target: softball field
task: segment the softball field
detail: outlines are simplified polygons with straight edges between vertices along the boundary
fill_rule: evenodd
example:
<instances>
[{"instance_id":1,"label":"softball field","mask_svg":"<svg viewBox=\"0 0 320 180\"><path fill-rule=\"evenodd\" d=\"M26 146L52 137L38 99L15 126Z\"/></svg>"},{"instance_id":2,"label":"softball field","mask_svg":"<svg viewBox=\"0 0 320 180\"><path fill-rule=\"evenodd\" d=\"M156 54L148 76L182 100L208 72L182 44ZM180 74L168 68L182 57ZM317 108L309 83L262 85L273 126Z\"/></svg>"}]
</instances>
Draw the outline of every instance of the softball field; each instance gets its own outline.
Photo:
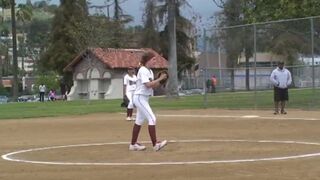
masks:
<instances>
[{"instance_id":1,"label":"softball field","mask_svg":"<svg viewBox=\"0 0 320 180\"><path fill-rule=\"evenodd\" d=\"M139 139L147 146L147 151L137 152L128 151L128 146L131 136L133 121L125 121L125 115L118 113L111 114L105 113L86 115L17 120L0 120L0 155L0 180L89 180L147 180L151 179L160 180L201 180L205 179L226 180L315 180L320 179L320 112L288 109L288 115L273 115L271 111L202 109L202 110L156 111L158 139L166 139L170 142L164 149L158 152L153 151L149 141L146 122L142 128Z\"/></svg>"}]
</instances>

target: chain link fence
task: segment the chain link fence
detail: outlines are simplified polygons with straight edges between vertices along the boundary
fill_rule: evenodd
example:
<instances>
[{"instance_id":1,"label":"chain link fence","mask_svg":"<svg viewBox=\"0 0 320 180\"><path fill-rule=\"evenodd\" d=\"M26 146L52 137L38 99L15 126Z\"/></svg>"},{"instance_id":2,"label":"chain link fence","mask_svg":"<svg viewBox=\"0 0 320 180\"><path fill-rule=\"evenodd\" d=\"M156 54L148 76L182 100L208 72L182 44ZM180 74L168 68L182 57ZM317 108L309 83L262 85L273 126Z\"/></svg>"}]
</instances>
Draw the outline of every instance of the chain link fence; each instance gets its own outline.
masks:
<instances>
[{"instance_id":1,"label":"chain link fence","mask_svg":"<svg viewBox=\"0 0 320 180\"><path fill-rule=\"evenodd\" d=\"M284 61L287 69L291 72L293 81L290 89L298 89L311 88L313 93L310 96L310 102L315 103L320 103L319 101L315 102L311 98L319 96L315 90L320 87L320 17L309 17L307 18L295 19L252 24L248 25L242 25L208 29L204 30L204 34L205 40L194 72L181 77L181 82L180 87L182 92L194 90L195 92L199 92L206 96L213 90L210 86L210 80L214 75L217 79L217 83L215 89L216 92L233 92L242 91L253 92L252 105L256 106L260 101L257 94L262 91L267 90L272 90L273 87L269 80L271 72L276 68L279 61ZM204 104L210 103L210 99L204 98Z\"/></svg>"}]
</instances>

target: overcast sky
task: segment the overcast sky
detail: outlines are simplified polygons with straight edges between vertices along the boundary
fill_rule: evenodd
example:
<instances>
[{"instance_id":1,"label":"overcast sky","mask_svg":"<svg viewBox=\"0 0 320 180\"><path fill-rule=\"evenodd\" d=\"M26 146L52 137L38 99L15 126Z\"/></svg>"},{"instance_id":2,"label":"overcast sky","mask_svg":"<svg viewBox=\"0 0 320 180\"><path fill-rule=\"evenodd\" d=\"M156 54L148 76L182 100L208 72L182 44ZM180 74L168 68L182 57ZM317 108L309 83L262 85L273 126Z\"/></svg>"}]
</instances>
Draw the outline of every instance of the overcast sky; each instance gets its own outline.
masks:
<instances>
[{"instance_id":1,"label":"overcast sky","mask_svg":"<svg viewBox=\"0 0 320 180\"><path fill-rule=\"evenodd\" d=\"M196 15L202 18L197 20L197 25L201 27L198 28L204 28L210 25L212 22L211 18L214 14L216 12L221 9L217 7L216 7L212 0L187 0L191 6L192 7L184 7L184 11L183 12L184 16L186 16L190 17ZM125 2L121 4L121 8L122 7L125 14L128 14L134 17L134 22L131 24L136 25L142 24L142 15L144 4L143 5L143 0L120 0L120 2L125 1ZM107 0L91 0L92 4L97 5L104 5L106 1ZM53 4L57 4L61 1L59 0L51 0L49 1ZM24 3L27 1L25 0L16 0L16 3ZM40 0L32 0L32 2L35 2Z\"/></svg>"}]
</instances>

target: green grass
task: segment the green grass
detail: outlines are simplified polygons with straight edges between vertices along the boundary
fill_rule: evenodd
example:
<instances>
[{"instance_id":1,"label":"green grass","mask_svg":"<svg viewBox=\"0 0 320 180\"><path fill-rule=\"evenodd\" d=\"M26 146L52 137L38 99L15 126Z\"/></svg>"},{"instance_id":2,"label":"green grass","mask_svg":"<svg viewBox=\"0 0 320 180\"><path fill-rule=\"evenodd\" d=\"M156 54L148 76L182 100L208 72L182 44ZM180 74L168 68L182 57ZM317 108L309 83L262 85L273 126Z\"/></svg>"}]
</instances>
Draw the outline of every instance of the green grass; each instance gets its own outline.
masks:
<instances>
[{"instance_id":1,"label":"green grass","mask_svg":"<svg viewBox=\"0 0 320 180\"><path fill-rule=\"evenodd\" d=\"M64 101L48 102L40 103L42 102L22 103L12 103L4 104L0 105L0 119L12 119L21 118L44 117L48 117L68 115L77 115L93 113L100 112L121 112L120 104L120 100L109 100L107 101L67 101L69 102Z\"/></svg>"},{"instance_id":2,"label":"green grass","mask_svg":"<svg viewBox=\"0 0 320 180\"><path fill-rule=\"evenodd\" d=\"M186 96L175 99L169 99L165 97L155 97L151 98L150 103L153 109L171 110L190 109L212 108L229 109L273 109L273 91L251 91L249 92L227 92L211 94L207 94L206 101L203 95ZM0 119L17 119L39 117L47 117L71 115L77 115L104 112L125 112L124 108L120 107L121 99L111 100L88 101L84 100L80 101L62 101L39 103L41 102L29 103L16 103L0 104ZM311 89L289 89L289 99L288 108L294 108L308 110L320 110L320 89L313 90Z\"/></svg>"}]
</instances>

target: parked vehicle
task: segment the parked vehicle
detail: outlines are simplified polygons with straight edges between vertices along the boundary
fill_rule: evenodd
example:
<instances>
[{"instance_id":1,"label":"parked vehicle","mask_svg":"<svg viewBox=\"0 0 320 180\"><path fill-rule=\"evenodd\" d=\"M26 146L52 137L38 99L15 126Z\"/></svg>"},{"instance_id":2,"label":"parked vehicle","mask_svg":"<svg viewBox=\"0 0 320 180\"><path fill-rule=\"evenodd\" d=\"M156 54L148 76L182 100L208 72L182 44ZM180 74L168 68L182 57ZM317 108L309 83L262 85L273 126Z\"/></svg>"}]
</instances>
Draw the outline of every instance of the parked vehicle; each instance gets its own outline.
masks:
<instances>
[{"instance_id":1,"label":"parked vehicle","mask_svg":"<svg viewBox=\"0 0 320 180\"><path fill-rule=\"evenodd\" d=\"M34 95L23 95L19 97L18 98L18 102L34 102L38 101L36 96Z\"/></svg>"},{"instance_id":2,"label":"parked vehicle","mask_svg":"<svg viewBox=\"0 0 320 180\"><path fill-rule=\"evenodd\" d=\"M0 104L4 104L8 102L8 97L6 96L0 95Z\"/></svg>"}]
</instances>

